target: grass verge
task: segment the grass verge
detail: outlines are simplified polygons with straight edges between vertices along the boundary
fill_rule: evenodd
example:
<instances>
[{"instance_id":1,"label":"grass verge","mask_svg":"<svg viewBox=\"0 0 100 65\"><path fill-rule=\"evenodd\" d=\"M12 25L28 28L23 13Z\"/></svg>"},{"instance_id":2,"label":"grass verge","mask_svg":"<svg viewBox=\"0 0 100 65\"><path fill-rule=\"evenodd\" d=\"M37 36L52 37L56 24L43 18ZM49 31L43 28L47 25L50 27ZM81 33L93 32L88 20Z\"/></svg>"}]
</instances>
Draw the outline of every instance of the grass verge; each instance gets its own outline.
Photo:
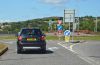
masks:
<instances>
[{"instance_id":1,"label":"grass verge","mask_svg":"<svg viewBox=\"0 0 100 65\"><path fill-rule=\"evenodd\" d=\"M73 39L76 40L91 40L96 41L100 41L100 36L74 36ZM47 40L59 40L59 37L55 36L47 36ZM62 36L61 38L60 36L60 40L64 40L64 36ZM72 37L69 38L72 39Z\"/></svg>"},{"instance_id":2,"label":"grass verge","mask_svg":"<svg viewBox=\"0 0 100 65\"><path fill-rule=\"evenodd\" d=\"M74 40L89 40L100 41L100 36L74 36ZM64 40L64 36L60 37L56 36L46 36L46 40L60 40L58 39L63 40ZM16 40L17 37L13 36L0 36L0 40ZM69 38L72 39L72 37Z\"/></svg>"},{"instance_id":3,"label":"grass verge","mask_svg":"<svg viewBox=\"0 0 100 65\"><path fill-rule=\"evenodd\" d=\"M0 56L5 52L9 49L8 48L5 44L1 44L0 42Z\"/></svg>"},{"instance_id":4,"label":"grass verge","mask_svg":"<svg viewBox=\"0 0 100 65\"><path fill-rule=\"evenodd\" d=\"M80 36L76 37L75 35L74 40L89 40L96 41L100 41L100 36Z\"/></svg>"},{"instance_id":5,"label":"grass verge","mask_svg":"<svg viewBox=\"0 0 100 65\"><path fill-rule=\"evenodd\" d=\"M14 36L0 36L0 40L12 40L17 38Z\"/></svg>"}]
</instances>

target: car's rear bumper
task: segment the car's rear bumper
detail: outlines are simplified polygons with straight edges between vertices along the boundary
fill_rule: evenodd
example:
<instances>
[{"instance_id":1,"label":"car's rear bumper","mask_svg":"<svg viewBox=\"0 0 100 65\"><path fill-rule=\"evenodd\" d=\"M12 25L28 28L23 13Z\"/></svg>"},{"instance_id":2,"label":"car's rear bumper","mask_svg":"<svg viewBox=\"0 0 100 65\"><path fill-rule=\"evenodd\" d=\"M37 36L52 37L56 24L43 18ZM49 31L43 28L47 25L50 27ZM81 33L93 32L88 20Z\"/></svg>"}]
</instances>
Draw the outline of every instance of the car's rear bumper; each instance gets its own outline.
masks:
<instances>
[{"instance_id":1,"label":"car's rear bumper","mask_svg":"<svg viewBox=\"0 0 100 65\"><path fill-rule=\"evenodd\" d=\"M46 46L46 42L44 41L40 41L36 42L20 42L16 43L19 45L17 46L26 47L39 47Z\"/></svg>"}]
</instances>

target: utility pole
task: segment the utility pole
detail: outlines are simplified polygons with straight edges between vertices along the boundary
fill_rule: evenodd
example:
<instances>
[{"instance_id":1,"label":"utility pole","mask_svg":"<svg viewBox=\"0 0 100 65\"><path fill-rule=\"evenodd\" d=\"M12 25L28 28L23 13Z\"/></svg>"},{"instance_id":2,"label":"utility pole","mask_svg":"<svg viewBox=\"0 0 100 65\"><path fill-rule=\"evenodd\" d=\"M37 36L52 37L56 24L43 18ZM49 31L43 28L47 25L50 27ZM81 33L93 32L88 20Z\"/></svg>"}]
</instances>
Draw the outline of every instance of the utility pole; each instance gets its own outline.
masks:
<instances>
[{"instance_id":1,"label":"utility pole","mask_svg":"<svg viewBox=\"0 0 100 65\"><path fill-rule=\"evenodd\" d=\"M71 24L69 21L69 30L71 30L70 25L71 27ZM70 18L70 20L71 22L71 14L69 18Z\"/></svg>"},{"instance_id":2,"label":"utility pole","mask_svg":"<svg viewBox=\"0 0 100 65\"><path fill-rule=\"evenodd\" d=\"M96 24L95 22L95 28L96 28L95 32L97 32L97 28L98 24L97 26L98 22L98 18L96 16L96 22L95 20Z\"/></svg>"},{"instance_id":3,"label":"utility pole","mask_svg":"<svg viewBox=\"0 0 100 65\"><path fill-rule=\"evenodd\" d=\"M79 17L76 19L77 23L77 30L79 30L79 26L80 22L79 21Z\"/></svg>"},{"instance_id":4,"label":"utility pole","mask_svg":"<svg viewBox=\"0 0 100 65\"><path fill-rule=\"evenodd\" d=\"M73 10L74 14L73 12L73 27L72 38L72 42L74 42L74 34L75 28L74 30L75 24L74 26L75 22L75 10Z\"/></svg>"}]
</instances>

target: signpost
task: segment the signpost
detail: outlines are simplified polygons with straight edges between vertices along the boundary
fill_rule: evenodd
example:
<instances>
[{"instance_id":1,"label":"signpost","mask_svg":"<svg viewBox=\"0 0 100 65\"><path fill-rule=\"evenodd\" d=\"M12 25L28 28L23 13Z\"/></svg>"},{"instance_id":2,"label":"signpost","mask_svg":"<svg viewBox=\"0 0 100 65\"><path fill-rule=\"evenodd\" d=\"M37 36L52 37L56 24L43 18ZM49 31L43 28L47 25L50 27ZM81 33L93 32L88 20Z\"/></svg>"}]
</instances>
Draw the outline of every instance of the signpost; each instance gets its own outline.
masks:
<instances>
[{"instance_id":1,"label":"signpost","mask_svg":"<svg viewBox=\"0 0 100 65\"><path fill-rule=\"evenodd\" d=\"M60 40L63 28L62 24L62 20L58 20L57 23L58 21L57 28L58 33L59 37L59 41Z\"/></svg>"},{"instance_id":2,"label":"signpost","mask_svg":"<svg viewBox=\"0 0 100 65\"><path fill-rule=\"evenodd\" d=\"M70 29L70 24L72 21L73 25L73 29L72 38L72 42L73 40L74 31L75 27L74 29L75 25L75 10L64 10L64 22L68 22L69 24L69 31Z\"/></svg>"}]
</instances>

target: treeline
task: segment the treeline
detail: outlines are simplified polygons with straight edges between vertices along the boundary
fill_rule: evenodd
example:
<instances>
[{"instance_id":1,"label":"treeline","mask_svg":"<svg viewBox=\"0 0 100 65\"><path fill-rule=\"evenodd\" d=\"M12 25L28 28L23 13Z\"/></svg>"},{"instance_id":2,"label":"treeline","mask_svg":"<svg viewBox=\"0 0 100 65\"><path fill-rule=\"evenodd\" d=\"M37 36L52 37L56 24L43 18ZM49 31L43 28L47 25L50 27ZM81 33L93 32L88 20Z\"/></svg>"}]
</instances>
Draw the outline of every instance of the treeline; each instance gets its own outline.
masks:
<instances>
[{"instance_id":1,"label":"treeline","mask_svg":"<svg viewBox=\"0 0 100 65\"><path fill-rule=\"evenodd\" d=\"M21 28L27 28L32 27L30 28L34 27L38 27L42 29L43 30L47 31L48 29L47 30L48 26L48 23L40 20L27 20L27 21L13 22L8 23L8 22L2 24L1 27L1 31L0 32L3 33L15 33L19 32Z\"/></svg>"},{"instance_id":2,"label":"treeline","mask_svg":"<svg viewBox=\"0 0 100 65\"><path fill-rule=\"evenodd\" d=\"M80 17L79 20L80 21L79 26L80 31L81 30L85 30L96 31L96 29L99 33L100 31L100 17L94 17L90 16L86 16L84 17Z\"/></svg>"},{"instance_id":3,"label":"treeline","mask_svg":"<svg viewBox=\"0 0 100 65\"><path fill-rule=\"evenodd\" d=\"M24 21L14 22L5 22L0 24L0 33L10 33L8 34L12 33L16 33L22 28L32 27L30 28L34 27L38 27L44 31L48 32L48 31L52 30L49 28L49 21L51 20L52 21L56 21L52 23L51 26L53 31L56 31L57 29L57 20L63 20L63 17L44 17L46 18L41 18ZM86 30L95 31L96 29L96 25L95 27L96 23L95 20L96 22L96 17L88 16L84 16L86 17L76 17L76 31L77 29L82 30ZM97 17L97 23L98 21L97 26L97 30L100 31L100 17ZM63 25L62 23L63 29L68 29L69 25L68 27L68 23L64 23ZM79 24L78 22L79 20Z\"/></svg>"}]
</instances>

